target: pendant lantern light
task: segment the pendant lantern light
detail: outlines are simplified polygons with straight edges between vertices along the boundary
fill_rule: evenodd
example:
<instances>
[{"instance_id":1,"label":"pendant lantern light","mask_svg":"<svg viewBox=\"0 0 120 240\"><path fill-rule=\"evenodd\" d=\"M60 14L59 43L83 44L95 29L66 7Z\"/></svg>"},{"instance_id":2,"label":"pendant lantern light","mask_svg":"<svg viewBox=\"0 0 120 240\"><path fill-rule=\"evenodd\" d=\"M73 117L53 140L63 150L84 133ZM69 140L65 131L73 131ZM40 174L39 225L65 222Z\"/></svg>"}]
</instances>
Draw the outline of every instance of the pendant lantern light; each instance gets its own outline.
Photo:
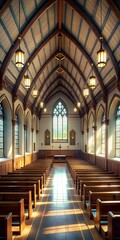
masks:
<instances>
[{"instance_id":1,"label":"pendant lantern light","mask_svg":"<svg viewBox=\"0 0 120 240\"><path fill-rule=\"evenodd\" d=\"M20 46L21 37L20 34L21 36L20 31L20 0L19 1L19 37L18 35L19 46L15 53L15 64L17 68L21 70L21 69L24 65L24 50L23 52Z\"/></svg>"},{"instance_id":2,"label":"pendant lantern light","mask_svg":"<svg viewBox=\"0 0 120 240\"><path fill-rule=\"evenodd\" d=\"M89 90L88 87L85 87L83 90L83 95L86 99L87 98L89 94Z\"/></svg>"},{"instance_id":3,"label":"pendant lantern light","mask_svg":"<svg viewBox=\"0 0 120 240\"><path fill-rule=\"evenodd\" d=\"M77 102L77 107L80 108L81 104L80 102Z\"/></svg>"},{"instance_id":4,"label":"pendant lantern light","mask_svg":"<svg viewBox=\"0 0 120 240\"><path fill-rule=\"evenodd\" d=\"M31 80L28 74L28 70L29 62L27 65L27 73L24 77L24 82L25 80L24 84L26 89L29 89L30 88Z\"/></svg>"},{"instance_id":5,"label":"pendant lantern light","mask_svg":"<svg viewBox=\"0 0 120 240\"><path fill-rule=\"evenodd\" d=\"M96 84L96 78L93 74L93 63L91 64L92 68L92 74L89 79L89 85L92 90L95 88Z\"/></svg>"},{"instance_id":6,"label":"pendant lantern light","mask_svg":"<svg viewBox=\"0 0 120 240\"><path fill-rule=\"evenodd\" d=\"M100 48L98 52L97 53L97 59L98 57L97 61L97 65L99 68L103 68L106 64L106 52L103 47L102 45L103 43L102 28L102 0L100 0L101 4L100 9L101 9L100 14L101 25L101 29L100 44Z\"/></svg>"},{"instance_id":7,"label":"pendant lantern light","mask_svg":"<svg viewBox=\"0 0 120 240\"><path fill-rule=\"evenodd\" d=\"M34 88L33 91L33 96L34 98L37 97L38 92L36 88Z\"/></svg>"}]
</instances>

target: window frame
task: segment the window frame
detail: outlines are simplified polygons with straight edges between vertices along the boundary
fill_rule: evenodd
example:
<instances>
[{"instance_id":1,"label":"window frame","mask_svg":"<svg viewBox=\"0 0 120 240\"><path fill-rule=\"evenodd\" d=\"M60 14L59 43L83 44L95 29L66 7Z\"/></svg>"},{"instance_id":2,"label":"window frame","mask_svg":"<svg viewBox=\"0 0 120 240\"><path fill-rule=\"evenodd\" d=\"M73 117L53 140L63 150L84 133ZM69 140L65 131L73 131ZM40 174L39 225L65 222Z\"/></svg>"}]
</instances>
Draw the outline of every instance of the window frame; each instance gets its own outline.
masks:
<instances>
[{"instance_id":1,"label":"window frame","mask_svg":"<svg viewBox=\"0 0 120 240\"><path fill-rule=\"evenodd\" d=\"M117 106L117 107L115 119L115 156L116 157L120 158L120 104ZM119 128L118 131L117 130L116 132L116 127L118 127ZM116 147L117 144L119 144L119 148ZM117 136L117 132L118 132L119 132L118 136ZM117 149L119 153L118 155L117 153ZM117 137L119 138L118 139L119 141L117 141ZM119 125L117 126L116 126L118 123ZM119 119L119 123L118 121Z\"/></svg>"},{"instance_id":2,"label":"window frame","mask_svg":"<svg viewBox=\"0 0 120 240\"><path fill-rule=\"evenodd\" d=\"M101 154L105 155L105 115L103 112L101 120ZM103 135L103 133L104 133L104 134Z\"/></svg>"},{"instance_id":3,"label":"window frame","mask_svg":"<svg viewBox=\"0 0 120 240\"><path fill-rule=\"evenodd\" d=\"M0 119L2 119L2 125L1 124L0 127L0 132L1 134L1 126L2 126L2 138L1 135L0 133L0 141L1 139L0 146L2 143L2 147L0 147L0 158L4 157L4 108L2 103L0 103L1 106L0 106L2 109L2 115L0 115Z\"/></svg>"},{"instance_id":4,"label":"window frame","mask_svg":"<svg viewBox=\"0 0 120 240\"><path fill-rule=\"evenodd\" d=\"M17 113L15 116L15 155L19 155L20 154L19 151L20 149L19 148L20 144L19 139L19 117ZM17 134L16 135L16 133L17 133ZM17 137L17 138L16 139L16 137Z\"/></svg>"},{"instance_id":5,"label":"window frame","mask_svg":"<svg viewBox=\"0 0 120 240\"><path fill-rule=\"evenodd\" d=\"M53 107L52 116L52 142L55 143L67 143L68 141L68 111L66 106L64 102L62 101L64 100L58 99L54 105ZM66 115L63 115L62 118L62 138L58 138L58 127L57 128L57 137L55 140L54 137L54 127L53 129L54 121L54 116L55 116L54 112L56 109L59 103L61 103L64 108L66 112ZM67 135L66 133L67 137L65 140L63 137L64 133L63 132L63 117L66 116L67 128L66 126ZM58 125L58 120L59 120L57 115L57 127Z\"/></svg>"}]
</instances>

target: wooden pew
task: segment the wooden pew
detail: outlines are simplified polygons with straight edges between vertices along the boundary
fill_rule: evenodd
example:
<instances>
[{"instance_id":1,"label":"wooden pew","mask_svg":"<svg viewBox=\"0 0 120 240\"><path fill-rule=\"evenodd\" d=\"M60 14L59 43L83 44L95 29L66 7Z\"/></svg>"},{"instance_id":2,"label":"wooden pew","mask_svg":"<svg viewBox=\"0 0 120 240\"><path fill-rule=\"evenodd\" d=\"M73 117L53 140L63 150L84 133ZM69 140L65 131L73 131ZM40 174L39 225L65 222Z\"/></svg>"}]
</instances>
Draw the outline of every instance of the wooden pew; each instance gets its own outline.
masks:
<instances>
[{"instance_id":1,"label":"wooden pew","mask_svg":"<svg viewBox=\"0 0 120 240\"><path fill-rule=\"evenodd\" d=\"M43 176L43 187L45 187L47 176L47 169L45 172L43 169L43 171L35 169L30 169L32 168L28 169L17 169L16 171L12 172L8 172L8 174L30 174L36 176L36 175L39 176L37 175Z\"/></svg>"},{"instance_id":2,"label":"wooden pew","mask_svg":"<svg viewBox=\"0 0 120 240\"><path fill-rule=\"evenodd\" d=\"M76 188L79 192L80 185L80 181L84 176L84 179L87 178L85 179L89 178L93 178L93 180L99 177L110 178L108 177L118 178L118 176L116 176L116 174L108 172L107 173L103 172L99 172L93 173L94 172L88 173L84 172L86 173L81 173L77 175L76 176L76 183L75 181L76 185Z\"/></svg>"},{"instance_id":3,"label":"wooden pew","mask_svg":"<svg viewBox=\"0 0 120 240\"><path fill-rule=\"evenodd\" d=\"M37 183L39 186L39 189L40 193L42 193L43 187L43 176L35 176L34 174L32 175L29 174L21 175L20 176L16 174L11 175L13 174L6 174L8 175L4 175L0 176L0 181L3 180L10 180L10 179L14 181L14 180L23 181L27 181L25 182L31 181L35 181L36 186L37 188ZM39 184L38 183L39 182Z\"/></svg>"},{"instance_id":4,"label":"wooden pew","mask_svg":"<svg viewBox=\"0 0 120 240\"><path fill-rule=\"evenodd\" d=\"M39 178L34 177L30 178L24 177L14 177L6 175L8 176L5 177L0 179L0 185L3 185L4 182L4 186L6 181L6 185L8 183L12 185L14 181L14 184L19 185L24 185L28 186L31 185L36 184L36 188L37 198L40 199L40 182Z\"/></svg>"},{"instance_id":5,"label":"wooden pew","mask_svg":"<svg viewBox=\"0 0 120 240\"><path fill-rule=\"evenodd\" d=\"M106 175L111 175L111 174L115 176L117 176L111 171L102 171L101 169L101 171L98 169L99 170L95 169L97 170L86 171L88 170L84 171L76 171L75 170L73 179L75 184L76 184L77 186L78 178L81 176L85 176L89 175L94 176L95 174L95 177L98 173L98 175L102 175L101 174L105 176ZM77 187L76 185L76 190L77 188Z\"/></svg>"},{"instance_id":6,"label":"wooden pew","mask_svg":"<svg viewBox=\"0 0 120 240\"><path fill-rule=\"evenodd\" d=\"M120 183L120 179L114 179L110 178L112 179L105 179L99 180L101 179L93 180L81 180L80 183L80 191L79 192L80 196L80 200L82 200L83 192L83 188L84 184L88 186L95 185L97 186L98 184L98 186L103 185L109 186L114 185L119 185Z\"/></svg>"},{"instance_id":7,"label":"wooden pew","mask_svg":"<svg viewBox=\"0 0 120 240\"><path fill-rule=\"evenodd\" d=\"M94 177L90 176L82 177L79 178L78 187L78 194L79 194L81 186L81 182L82 180L85 181L99 181L106 180L104 181L109 180L111 180L109 179L114 180L119 180L120 182L120 177L118 177L110 175L111 176L107 175L109 176L105 175L106 176L102 175L104 176L97 175L99 176L92 176Z\"/></svg>"},{"instance_id":8,"label":"wooden pew","mask_svg":"<svg viewBox=\"0 0 120 240\"><path fill-rule=\"evenodd\" d=\"M113 212L109 211L108 214L108 225L104 226L101 226L101 234L104 240L108 239L109 240L119 240L120 238L120 212Z\"/></svg>"},{"instance_id":9,"label":"wooden pew","mask_svg":"<svg viewBox=\"0 0 120 240\"><path fill-rule=\"evenodd\" d=\"M108 211L120 211L120 201L102 201L99 199L97 199L96 208L96 213L94 210L93 215L94 224L96 228L100 233L101 231L101 226L103 225L107 225L108 221L107 216L108 218Z\"/></svg>"},{"instance_id":10,"label":"wooden pew","mask_svg":"<svg viewBox=\"0 0 120 240\"><path fill-rule=\"evenodd\" d=\"M118 185L109 185L111 186L106 185L102 185L88 186L85 184L83 186L83 194L82 199L84 207L85 208L86 208L86 204L88 204L89 198L89 191L96 192L100 192L104 191L102 192L116 191L120 191L120 184Z\"/></svg>"},{"instance_id":11,"label":"wooden pew","mask_svg":"<svg viewBox=\"0 0 120 240\"><path fill-rule=\"evenodd\" d=\"M32 215L32 200L31 191L27 192L1 192L0 190L0 201L21 201L19 200L24 199L24 206L25 208L28 212L28 219L30 219Z\"/></svg>"},{"instance_id":12,"label":"wooden pew","mask_svg":"<svg viewBox=\"0 0 120 240\"><path fill-rule=\"evenodd\" d=\"M12 240L12 213L10 212L9 214L5 215L0 215L0 239L8 240Z\"/></svg>"},{"instance_id":13,"label":"wooden pew","mask_svg":"<svg viewBox=\"0 0 120 240\"><path fill-rule=\"evenodd\" d=\"M6 192L4 193L9 192L17 193L16 192L16 190L21 193L22 192L27 192L31 191L32 195L32 202L33 200L32 207L35 208L36 206L36 184L27 186L25 185L15 185L17 184L12 185L13 183L8 182L10 183L5 182L6 184L7 185L2 184L4 185L0 185L0 192Z\"/></svg>"},{"instance_id":14,"label":"wooden pew","mask_svg":"<svg viewBox=\"0 0 120 240\"><path fill-rule=\"evenodd\" d=\"M12 212L12 230L13 232L17 232L19 226L19 233L22 234L22 232L25 226L25 222L24 205L24 199L19 200L21 201L0 201L0 213L4 215L10 213L8 212ZM17 226L17 230L16 228Z\"/></svg>"},{"instance_id":15,"label":"wooden pew","mask_svg":"<svg viewBox=\"0 0 120 240\"><path fill-rule=\"evenodd\" d=\"M103 201L116 200L120 200L120 191L115 191L109 192L111 191L107 192L94 192L90 191L89 194L89 204L88 202L87 208L90 219L92 219L92 212L95 211L96 211L96 203L98 198Z\"/></svg>"}]
</instances>

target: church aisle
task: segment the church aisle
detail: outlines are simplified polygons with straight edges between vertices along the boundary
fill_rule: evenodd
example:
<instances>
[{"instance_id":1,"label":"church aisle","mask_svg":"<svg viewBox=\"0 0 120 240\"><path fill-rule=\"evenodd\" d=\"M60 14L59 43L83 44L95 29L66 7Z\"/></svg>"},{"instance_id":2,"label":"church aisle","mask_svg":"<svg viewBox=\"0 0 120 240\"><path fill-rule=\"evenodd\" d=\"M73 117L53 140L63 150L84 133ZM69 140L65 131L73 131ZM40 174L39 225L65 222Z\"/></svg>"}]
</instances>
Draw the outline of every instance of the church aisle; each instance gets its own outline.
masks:
<instances>
[{"instance_id":1,"label":"church aisle","mask_svg":"<svg viewBox=\"0 0 120 240\"><path fill-rule=\"evenodd\" d=\"M42 197L41 202L39 200L37 203L37 207L36 207L31 220L27 221L27 225L21 237L15 237L15 240L21 239L22 240L83 240L99 240L103 239L99 235L94 228L93 221L90 221L82 208L82 205L78 199L74 185L65 163L54 163L50 176L48 177L47 184Z\"/></svg>"}]
</instances>

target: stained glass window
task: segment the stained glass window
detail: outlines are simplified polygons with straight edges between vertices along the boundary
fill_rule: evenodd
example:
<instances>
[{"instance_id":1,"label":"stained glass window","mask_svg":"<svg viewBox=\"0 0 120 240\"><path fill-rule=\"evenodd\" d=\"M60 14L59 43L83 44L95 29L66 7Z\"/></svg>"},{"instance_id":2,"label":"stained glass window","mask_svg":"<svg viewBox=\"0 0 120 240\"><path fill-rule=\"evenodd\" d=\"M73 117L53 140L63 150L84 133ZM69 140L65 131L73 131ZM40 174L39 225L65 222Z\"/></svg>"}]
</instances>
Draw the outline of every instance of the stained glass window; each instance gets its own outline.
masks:
<instances>
[{"instance_id":1,"label":"stained glass window","mask_svg":"<svg viewBox=\"0 0 120 240\"><path fill-rule=\"evenodd\" d=\"M120 157L120 104L117 109L116 118L116 123L115 138L115 153L116 157Z\"/></svg>"},{"instance_id":2,"label":"stained glass window","mask_svg":"<svg viewBox=\"0 0 120 240\"><path fill-rule=\"evenodd\" d=\"M101 154L105 154L105 116L103 113L102 117L101 128Z\"/></svg>"},{"instance_id":3,"label":"stained glass window","mask_svg":"<svg viewBox=\"0 0 120 240\"><path fill-rule=\"evenodd\" d=\"M4 155L4 112L2 104L0 102L0 157L3 157Z\"/></svg>"},{"instance_id":4,"label":"stained glass window","mask_svg":"<svg viewBox=\"0 0 120 240\"><path fill-rule=\"evenodd\" d=\"M15 153L16 155L19 154L19 120L17 114L15 117Z\"/></svg>"},{"instance_id":5,"label":"stained glass window","mask_svg":"<svg viewBox=\"0 0 120 240\"><path fill-rule=\"evenodd\" d=\"M56 142L67 142L68 138L68 134L67 127L68 126L67 119L67 110L64 104L60 99L56 104L53 110L53 141Z\"/></svg>"}]
</instances>

